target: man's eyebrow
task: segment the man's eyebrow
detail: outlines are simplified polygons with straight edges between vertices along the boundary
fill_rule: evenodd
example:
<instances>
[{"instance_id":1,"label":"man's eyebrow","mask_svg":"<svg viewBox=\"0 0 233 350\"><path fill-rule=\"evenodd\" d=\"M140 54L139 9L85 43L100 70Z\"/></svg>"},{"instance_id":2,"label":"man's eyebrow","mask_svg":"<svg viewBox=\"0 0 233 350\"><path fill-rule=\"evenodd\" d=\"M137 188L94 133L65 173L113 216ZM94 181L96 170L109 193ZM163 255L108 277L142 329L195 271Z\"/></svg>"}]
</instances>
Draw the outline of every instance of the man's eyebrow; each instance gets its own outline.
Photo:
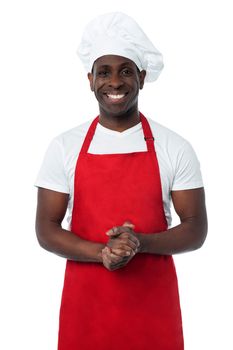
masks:
<instances>
[{"instance_id":1,"label":"man's eyebrow","mask_svg":"<svg viewBox=\"0 0 233 350\"><path fill-rule=\"evenodd\" d=\"M126 61L124 62L119 66L125 66L126 65L133 66L134 64L134 63L130 61Z\"/></svg>"},{"instance_id":2,"label":"man's eyebrow","mask_svg":"<svg viewBox=\"0 0 233 350\"><path fill-rule=\"evenodd\" d=\"M126 66L132 67L133 66L132 62L128 61L124 62L119 65L120 68ZM104 64L99 66L98 65L97 69L106 68L110 68L113 67L109 64L108 66L108 64Z\"/></svg>"},{"instance_id":3,"label":"man's eyebrow","mask_svg":"<svg viewBox=\"0 0 233 350\"><path fill-rule=\"evenodd\" d=\"M108 68L111 67L109 66L111 65L103 64L105 65L101 65L95 68L99 69Z\"/></svg>"}]
</instances>

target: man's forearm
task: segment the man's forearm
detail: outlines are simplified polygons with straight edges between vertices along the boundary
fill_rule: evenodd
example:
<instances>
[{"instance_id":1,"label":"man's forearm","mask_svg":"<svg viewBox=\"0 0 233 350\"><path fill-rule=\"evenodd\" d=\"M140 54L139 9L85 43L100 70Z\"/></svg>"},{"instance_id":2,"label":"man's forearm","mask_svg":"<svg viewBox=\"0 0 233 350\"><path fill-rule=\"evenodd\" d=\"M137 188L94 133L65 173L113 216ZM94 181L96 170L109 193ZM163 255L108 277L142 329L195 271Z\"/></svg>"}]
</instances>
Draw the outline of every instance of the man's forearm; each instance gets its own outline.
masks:
<instances>
[{"instance_id":1,"label":"man's forearm","mask_svg":"<svg viewBox=\"0 0 233 350\"><path fill-rule=\"evenodd\" d=\"M147 253L165 255L171 255L179 253L191 251L200 248L204 242L206 237L207 231L207 224L200 222L194 218L191 218L177 226L167 230L168 231L158 233L144 234L143 233L137 234L140 242L140 253Z\"/></svg>"},{"instance_id":2,"label":"man's forearm","mask_svg":"<svg viewBox=\"0 0 233 350\"><path fill-rule=\"evenodd\" d=\"M40 244L43 248L58 255L71 260L86 262L98 262L102 263L102 250L105 246L104 244L91 242L86 240L82 239L73 233L69 231L62 228L59 224L53 223L41 223L36 226L37 237Z\"/></svg>"}]
</instances>

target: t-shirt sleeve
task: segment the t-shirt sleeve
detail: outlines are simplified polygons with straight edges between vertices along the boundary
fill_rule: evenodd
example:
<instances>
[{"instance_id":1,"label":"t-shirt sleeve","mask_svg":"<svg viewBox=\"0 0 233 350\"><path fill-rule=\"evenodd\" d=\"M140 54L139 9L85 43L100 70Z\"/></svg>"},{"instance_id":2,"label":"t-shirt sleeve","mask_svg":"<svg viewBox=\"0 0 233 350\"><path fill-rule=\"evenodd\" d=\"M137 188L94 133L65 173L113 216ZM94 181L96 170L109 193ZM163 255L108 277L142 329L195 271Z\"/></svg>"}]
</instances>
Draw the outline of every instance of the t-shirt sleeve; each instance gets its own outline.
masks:
<instances>
[{"instance_id":1,"label":"t-shirt sleeve","mask_svg":"<svg viewBox=\"0 0 233 350\"><path fill-rule=\"evenodd\" d=\"M176 158L176 162L174 165L174 175L172 187L172 191L178 190L182 190L198 188L203 187L203 182L200 168L200 164L197 157L195 152L189 142L185 141L180 149Z\"/></svg>"},{"instance_id":2,"label":"t-shirt sleeve","mask_svg":"<svg viewBox=\"0 0 233 350\"><path fill-rule=\"evenodd\" d=\"M55 137L50 144L46 152L40 169L36 179L35 186L44 188L64 193L70 193L68 179L65 171L64 162L64 150L61 141L56 138Z\"/></svg>"}]
</instances>

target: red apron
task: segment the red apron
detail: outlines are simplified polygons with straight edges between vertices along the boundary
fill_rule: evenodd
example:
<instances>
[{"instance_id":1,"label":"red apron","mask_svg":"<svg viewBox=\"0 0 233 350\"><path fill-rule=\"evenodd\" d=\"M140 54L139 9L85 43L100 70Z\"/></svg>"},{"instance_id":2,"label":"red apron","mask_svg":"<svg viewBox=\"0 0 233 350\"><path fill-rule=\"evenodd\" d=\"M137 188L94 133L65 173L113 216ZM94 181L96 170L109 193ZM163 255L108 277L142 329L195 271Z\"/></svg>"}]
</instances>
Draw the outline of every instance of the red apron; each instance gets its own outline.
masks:
<instances>
[{"instance_id":1,"label":"red apron","mask_svg":"<svg viewBox=\"0 0 233 350\"><path fill-rule=\"evenodd\" d=\"M138 253L125 267L114 271L108 271L102 264L98 263L67 261L60 315L58 350L149 350L183 350L183 342L182 325L177 280L175 269L172 256ZM95 242L105 243L109 240L105 232L115 226L122 225L126 220L130 220L135 226L135 232L142 233L156 233L167 230L167 224L164 212L159 168L154 146L154 141L148 121L144 116L140 114L145 140L147 144L147 151L122 154L89 154L88 150L98 122L98 117L94 119L87 133L76 165L74 185L74 203L72 217L71 230L81 238Z\"/></svg>"}]
</instances>

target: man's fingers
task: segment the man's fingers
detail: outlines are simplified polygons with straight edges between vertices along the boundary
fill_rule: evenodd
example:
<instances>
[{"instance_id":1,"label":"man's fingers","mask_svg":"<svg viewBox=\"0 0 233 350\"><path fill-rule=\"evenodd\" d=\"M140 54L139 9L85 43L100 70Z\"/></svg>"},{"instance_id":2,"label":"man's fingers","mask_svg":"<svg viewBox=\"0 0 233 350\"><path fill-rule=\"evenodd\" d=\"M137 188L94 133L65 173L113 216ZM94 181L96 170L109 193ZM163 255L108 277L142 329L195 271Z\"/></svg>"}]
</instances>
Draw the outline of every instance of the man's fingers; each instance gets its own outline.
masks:
<instances>
[{"instance_id":1,"label":"man's fingers","mask_svg":"<svg viewBox=\"0 0 233 350\"><path fill-rule=\"evenodd\" d=\"M138 239L135 234L131 234L130 232L130 234L127 232L123 232L125 233L122 233L120 237L126 241L126 240L129 241L135 245L137 246L135 247L139 247L140 243Z\"/></svg>"},{"instance_id":2,"label":"man's fingers","mask_svg":"<svg viewBox=\"0 0 233 350\"><path fill-rule=\"evenodd\" d=\"M129 228L133 229L135 228L135 225L129 221L126 221L123 225L123 226L127 227L131 227Z\"/></svg>"},{"instance_id":3,"label":"man's fingers","mask_svg":"<svg viewBox=\"0 0 233 350\"><path fill-rule=\"evenodd\" d=\"M109 271L113 271L117 269L121 268L127 265L130 260L132 259L135 254L134 250L128 251L126 254L126 250L116 249L106 246L102 251L103 264Z\"/></svg>"},{"instance_id":4,"label":"man's fingers","mask_svg":"<svg viewBox=\"0 0 233 350\"><path fill-rule=\"evenodd\" d=\"M135 226L131 221L127 220L127 222L126 220L122 226L115 226L111 229L106 232L107 235L110 236L116 236L126 231L125 230L123 227L126 227L130 229L134 229L135 227ZM129 232L128 229L127 232Z\"/></svg>"},{"instance_id":5,"label":"man's fingers","mask_svg":"<svg viewBox=\"0 0 233 350\"><path fill-rule=\"evenodd\" d=\"M124 226L116 226L106 232L106 236L107 235L111 237L115 237L123 233L131 233L131 230L134 229L135 226L133 224L129 223L127 223L127 222L122 225Z\"/></svg>"},{"instance_id":6,"label":"man's fingers","mask_svg":"<svg viewBox=\"0 0 233 350\"><path fill-rule=\"evenodd\" d=\"M107 231L106 234L107 235L111 237L117 236L122 232L119 232L119 227L113 227L113 228Z\"/></svg>"},{"instance_id":7,"label":"man's fingers","mask_svg":"<svg viewBox=\"0 0 233 350\"><path fill-rule=\"evenodd\" d=\"M113 262L111 258L105 253L107 252L103 253L103 264L109 271L113 271L122 267L126 265L127 263L127 262L126 258L120 259L121 260L117 262Z\"/></svg>"},{"instance_id":8,"label":"man's fingers","mask_svg":"<svg viewBox=\"0 0 233 350\"><path fill-rule=\"evenodd\" d=\"M118 263L122 260L122 256L120 256L114 253L113 249L109 247L105 247L102 251L102 254L103 258L106 258L106 261L110 264L114 263L114 264Z\"/></svg>"},{"instance_id":9,"label":"man's fingers","mask_svg":"<svg viewBox=\"0 0 233 350\"><path fill-rule=\"evenodd\" d=\"M112 248L112 253L118 256L123 257L127 256L127 257L131 255L132 250L131 249L127 250L125 250L117 248Z\"/></svg>"},{"instance_id":10,"label":"man's fingers","mask_svg":"<svg viewBox=\"0 0 233 350\"><path fill-rule=\"evenodd\" d=\"M133 231L135 225L128 220L123 223L123 226L116 226L106 232L106 233L109 237L109 242L108 246L112 248L117 249L115 252L116 255L121 256L132 256L136 254L140 245L140 243L138 239ZM115 262L115 259L113 255L113 259Z\"/></svg>"}]
</instances>

